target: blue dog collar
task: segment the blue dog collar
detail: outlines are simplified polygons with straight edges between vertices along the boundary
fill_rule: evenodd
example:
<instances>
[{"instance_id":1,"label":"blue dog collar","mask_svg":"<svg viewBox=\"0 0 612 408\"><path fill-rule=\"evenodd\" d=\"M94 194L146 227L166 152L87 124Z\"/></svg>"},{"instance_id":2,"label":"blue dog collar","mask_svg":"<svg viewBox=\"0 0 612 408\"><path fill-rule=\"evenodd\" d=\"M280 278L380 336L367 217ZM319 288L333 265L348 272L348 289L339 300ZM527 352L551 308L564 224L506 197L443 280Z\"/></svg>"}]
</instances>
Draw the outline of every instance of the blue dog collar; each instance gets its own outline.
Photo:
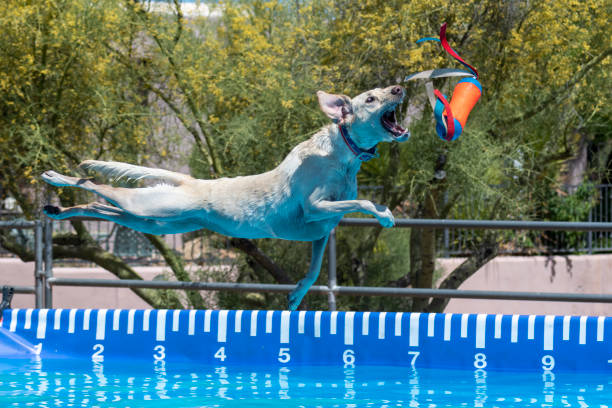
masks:
<instances>
[{"instance_id":1,"label":"blue dog collar","mask_svg":"<svg viewBox=\"0 0 612 408\"><path fill-rule=\"evenodd\" d=\"M349 148L358 159L364 162L368 161L374 158L378 158L379 155L375 146L367 150L362 149L351 139L349 134L347 130L343 126L339 125L340 134L342 135L343 139Z\"/></svg>"}]
</instances>

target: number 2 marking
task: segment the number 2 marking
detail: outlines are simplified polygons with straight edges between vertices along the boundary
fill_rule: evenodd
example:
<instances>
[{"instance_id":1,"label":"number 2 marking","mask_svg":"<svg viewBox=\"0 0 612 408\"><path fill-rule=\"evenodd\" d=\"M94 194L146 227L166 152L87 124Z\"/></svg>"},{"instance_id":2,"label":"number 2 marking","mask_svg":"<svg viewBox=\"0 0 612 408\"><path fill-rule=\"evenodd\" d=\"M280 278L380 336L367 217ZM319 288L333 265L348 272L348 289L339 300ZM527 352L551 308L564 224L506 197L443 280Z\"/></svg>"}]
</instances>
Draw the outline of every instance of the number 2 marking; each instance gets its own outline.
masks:
<instances>
[{"instance_id":1,"label":"number 2 marking","mask_svg":"<svg viewBox=\"0 0 612 408\"><path fill-rule=\"evenodd\" d=\"M103 352L105 347L101 344L95 344L93 347L94 352L92 356L92 360L100 362L104 360Z\"/></svg>"}]
</instances>

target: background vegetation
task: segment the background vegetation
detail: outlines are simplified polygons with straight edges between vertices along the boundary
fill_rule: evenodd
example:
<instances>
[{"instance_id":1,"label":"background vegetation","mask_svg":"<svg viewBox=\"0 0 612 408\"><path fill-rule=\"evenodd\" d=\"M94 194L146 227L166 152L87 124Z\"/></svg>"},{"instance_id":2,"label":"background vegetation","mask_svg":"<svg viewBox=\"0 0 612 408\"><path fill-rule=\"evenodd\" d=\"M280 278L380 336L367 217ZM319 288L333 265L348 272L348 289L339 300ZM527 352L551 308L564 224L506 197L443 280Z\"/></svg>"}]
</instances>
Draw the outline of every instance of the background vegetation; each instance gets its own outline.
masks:
<instances>
[{"instance_id":1,"label":"background vegetation","mask_svg":"<svg viewBox=\"0 0 612 408\"><path fill-rule=\"evenodd\" d=\"M591 182L609 181L610 151L610 5L603 0L479 1L347 1L297 0L289 2L263 1L229 1L210 5L217 12L211 16L185 17L178 1L168 3L168 13L153 12L148 1L43 0L35 2L10 0L0 13L0 193L15 198L28 218L38 217L45 192L38 175L49 168L70 173L82 159L108 159L178 169L187 149L189 170L196 177L211 178L260 172L276 166L293 146L312 135L327 119L318 111L315 90L355 95L370 88L400 83L407 74L427 69L456 66L434 41L417 46L416 39L436 35L441 22L449 22L449 43L480 70L484 92L460 140L449 144L436 137L422 84L405 84L409 92L403 111L413 135L408 143L381 145L381 158L363 165L359 184L382 187L361 193L390 207L398 217L459 218L466 198L477 204L475 217L486 219L580 219L592 197L589 188L580 190L585 200L561 193L570 164L584 146L589 146L590 166L583 178ZM439 283L435 279L436 235L432 230L392 230L343 228L338 231L339 285L384 285L455 288L499 252L500 244L537 245L529 236L501 236L492 232L474 236L472 252L465 262ZM216 238L241 254L239 281L294 283L306 272L310 249L308 244L278 241ZM72 221L75 233L54 235L54 258L79 258L98 264L122 278L139 278L135 271L117 256L102 249L81 221ZM445 301L341 298L339 308L381 310L387 308L442 311ZM282 296L221 296L226 307L285 307ZM180 281L192 279L183 260L158 237L148 236ZM180 307L182 300L174 293L137 292L155 307ZM6 233L1 234L0 245L27 260L33 254ZM64 206L92 199L77 190L53 190ZM205 300L197 293L188 294L188 307L205 307ZM307 296L308 307L326 307L321 296ZM449 95L454 82L435 84Z\"/></svg>"}]
</instances>

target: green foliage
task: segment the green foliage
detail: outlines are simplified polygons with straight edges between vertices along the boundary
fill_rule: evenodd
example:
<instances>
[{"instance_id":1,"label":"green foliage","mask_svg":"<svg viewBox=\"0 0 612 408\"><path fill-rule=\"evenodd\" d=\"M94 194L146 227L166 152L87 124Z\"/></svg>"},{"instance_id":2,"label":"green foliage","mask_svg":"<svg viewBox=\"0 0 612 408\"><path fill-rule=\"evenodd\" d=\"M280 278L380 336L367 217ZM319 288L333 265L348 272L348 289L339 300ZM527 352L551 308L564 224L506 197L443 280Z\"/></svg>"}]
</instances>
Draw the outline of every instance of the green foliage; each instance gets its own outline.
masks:
<instances>
[{"instance_id":1,"label":"green foliage","mask_svg":"<svg viewBox=\"0 0 612 408\"><path fill-rule=\"evenodd\" d=\"M559 176L565 161L576 154L580 136L598 142L599 160L604 168L609 158L610 103L609 8L603 0L513 1L347 1L301 0L292 2L258 1L232 1L210 4L221 11L221 18L187 18L169 2L171 13L152 13L149 1L48 0L28 3L12 0L0 12L0 168L4 174L19 175L0 179L1 186L33 215L39 203L25 191L37 182L37 174L49 168L67 172L83 159L99 158L151 164L177 161L177 131L168 131L167 116L175 117L193 145L189 163L193 175L205 178L250 174L269 170L280 162L293 146L309 137L328 121L317 109L316 90L354 95L370 88L400 83L407 74L433 68L457 66L434 42L416 45L417 38L436 35L441 22L448 22L449 43L480 71L484 92L458 142L446 143L436 136L422 83L407 83L408 96L402 109L413 135L404 145L380 145L381 158L363 165L359 184L383 186L378 190L362 194L393 208L397 216L467 217L466 201L477 202L469 217L488 218L579 217L587 208L580 194L563 198L554 193L564 181ZM409 274L409 231L339 230L339 284L379 285ZM309 245L275 241L257 241L258 245L296 280L304 275L310 255ZM241 280L271 281L268 275L242 259ZM341 299L340 306L384 308L385 300ZM277 295L251 300L279 308L285 303ZM450 95L455 81L441 81L435 85ZM433 175L443 157L445 177L437 180ZM326 300L320 296L308 296L310 306ZM62 192L63 201L75 201L75 197ZM226 302L239 302L227 295Z\"/></svg>"}]
</instances>

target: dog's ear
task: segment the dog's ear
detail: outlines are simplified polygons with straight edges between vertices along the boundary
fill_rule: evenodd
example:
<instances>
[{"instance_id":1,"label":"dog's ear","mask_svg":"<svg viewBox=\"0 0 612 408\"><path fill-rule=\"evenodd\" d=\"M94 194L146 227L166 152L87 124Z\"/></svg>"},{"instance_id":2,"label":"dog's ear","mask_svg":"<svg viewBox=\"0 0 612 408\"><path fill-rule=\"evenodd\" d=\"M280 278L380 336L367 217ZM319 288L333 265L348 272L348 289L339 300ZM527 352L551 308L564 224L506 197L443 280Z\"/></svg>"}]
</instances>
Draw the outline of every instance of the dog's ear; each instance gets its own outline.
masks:
<instances>
[{"instance_id":1,"label":"dog's ear","mask_svg":"<svg viewBox=\"0 0 612 408\"><path fill-rule=\"evenodd\" d=\"M345 95L340 95L330 94L318 90L317 95L321 110L336 124L343 124L353 112L350 98Z\"/></svg>"}]
</instances>

